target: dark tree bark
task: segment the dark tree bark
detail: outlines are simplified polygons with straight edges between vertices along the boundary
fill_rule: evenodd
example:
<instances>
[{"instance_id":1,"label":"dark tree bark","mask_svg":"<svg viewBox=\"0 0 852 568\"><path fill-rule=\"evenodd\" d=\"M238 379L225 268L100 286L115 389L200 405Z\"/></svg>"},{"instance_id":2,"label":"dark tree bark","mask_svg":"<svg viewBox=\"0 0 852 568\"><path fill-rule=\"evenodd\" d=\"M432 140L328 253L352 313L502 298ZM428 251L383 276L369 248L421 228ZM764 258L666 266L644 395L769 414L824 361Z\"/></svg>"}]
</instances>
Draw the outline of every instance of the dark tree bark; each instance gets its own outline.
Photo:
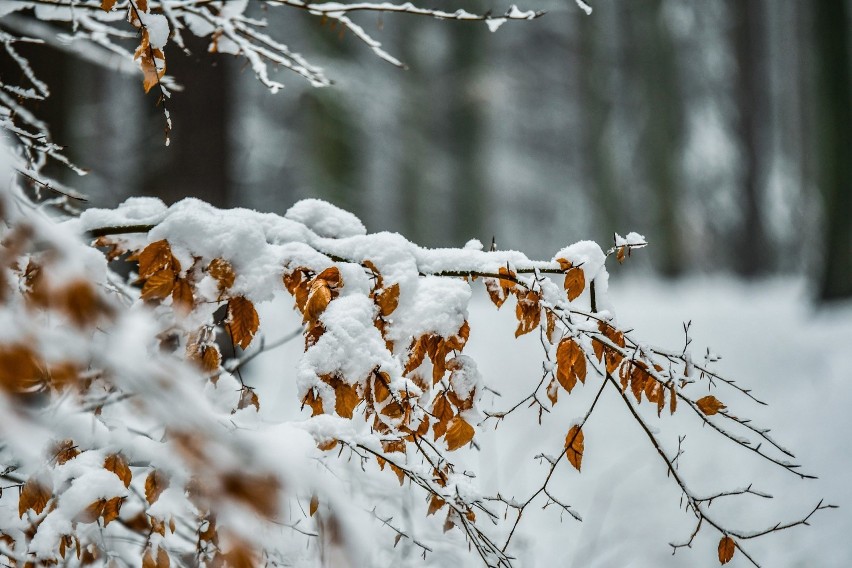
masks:
<instances>
[{"instance_id":1,"label":"dark tree bark","mask_svg":"<svg viewBox=\"0 0 852 568\"><path fill-rule=\"evenodd\" d=\"M762 208L765 167L765 159L768 155L765 138L766 126L765 113L768 108L769 82L764 64L765 22L766 18L762 0L733 1L735 19L734 40L738 71L737 81L738 133L741 145L742 172L740 201L741 225L738 236L735 240L734 259L736 270L741 276L752 277L766 273L771 263Z\"/></svg>"},{"instance_id":2,"label":"dark tree bark","mask_svg":"<svg viewBox=\"0 0 852 568\"><path fill-rule=\"evenodd\" d=\"M849 29L849 17L846 1L817 1L811 4L814 14L814 23L817 115L816 120L815 141L818 149L817 162L817 177L824 201L824 221L825 225L823 269L819 284L820 299L824 301L852 297L852 90L850 86Z\"/></svg>"},{"instance_id":3,"label":"dark tree bark","mask_svg":"<svg viewBox=\"0 0 852 568\"><path fill-rule=\"evenodd\" d=\"M190 196L199 198L219 207L226 207L234 204L230 194L228 138L230 76L227 71L226 56L207 53L208 39L197 38L191 34L184 34L191 56L173 46L166 52L167 72L187 87L185 91L174 93L166 103L172 118L171 146L165 148L163 129L165 123L161 107L154 103L160 95L156 86L148 93L150 110L140 158L142 162L143 193L161 198L168 203Z\"/></svg>"},{"instance_id":4,"label":"dark tree bark","mask_svg":"<svg viewBox=\"0 0 852 568\"><path fill-rule=\"evenodd\" d=\"M656 245L660 253L656 266L665 277L679 276L684 270L683 248L681 242L679 197L681 192L680 156L683 140L683 113L675 50L670 31L661 15L662 0L644 0L633 5L632 17L636 28L631 37L638 61L643 110L646 114L641 143L644 150L645 176L655 203L654 211L648 213L653 219Z\"/></svg>"},{"instance_id":5,"label":"dark tree bark","mask_svg":"<svg viewBox=\"0 0 852 568\"><path fill-rule=\"evenodd\" d=\"M472 238L478 238L485 242L491 235L486 235L484 226L488 204L483 158L485 131L484 101L481 95L481 73L485 48L485 36L489 33L484 25L477 26L458 24L450 27L450 44L448 60L452 79L449 85L451 97L447 118L449 127L447 145L451 162L451 174L454 208L454 215L451 233L456 247Z\"/></svg>"}]
</instances>

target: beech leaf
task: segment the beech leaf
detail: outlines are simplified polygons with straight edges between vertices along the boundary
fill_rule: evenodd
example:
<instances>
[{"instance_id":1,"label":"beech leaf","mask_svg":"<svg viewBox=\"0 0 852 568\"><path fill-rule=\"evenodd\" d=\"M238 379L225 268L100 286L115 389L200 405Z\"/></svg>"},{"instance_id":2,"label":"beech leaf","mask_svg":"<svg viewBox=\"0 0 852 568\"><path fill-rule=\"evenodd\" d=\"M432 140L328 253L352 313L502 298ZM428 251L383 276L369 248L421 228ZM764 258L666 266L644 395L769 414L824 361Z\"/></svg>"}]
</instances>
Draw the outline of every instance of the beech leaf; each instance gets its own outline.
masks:
<instances>
[{"instance_id":1,"label":"beech leaf","mask_svg":"<svg viewBox=\"0 0 852 568\"><path fill-rule=\"evenodd\" d=\"M445 437L447 444L447 450L453 451L465 445L471 441L474 436L475 431L472 426L459 416L455 416L448 424Z\"/></svg>"},{"instance_id":2,"label":"beech leaf","mask_svg":"<svg viewBox=\"0 0 852 568\"><path fill-rule=\"evenodd\" d=\"M151 504L157 501L162 492L169 486L169 481L161 471L155 469L150 472L145 481L145 496L147 501Z\"/></svg>"},{"instance_id":3,"label":"beech leaf","mask_svg":"<svg viewBox=\"0 0 852 568\"><path fill-rule=\"evenodd\" d=\"M578 425L574 425L569 431L566 437L565 445L566 451L566 456L570 463L579 471L581 470L581 465L584 449L584 436L582 431Z\"/></svg>"},{"instance_id":4,"label":"beech leaf","mask_svg":"<svg viewBox=\"0 0 852 568\"><path fill-rule=\"evenodd\" d=\"M118 453L107 456L104 461L103 468L114 473L119 477L126 487L129 487L132 479L132 474L126 459L123 454Z\"/></svg>"},{"instance_id":5,"label":"beech leaf","mask_svg":"<svg viewBox=\"0 0 852 568\"><path fill-rule=\"evenodd\" d=\"M709 395L695 401L699 408L706 416L711 416L716 414L726 406L713 396Z\"/></svg>"},{"instance_id":6,"label":"beech leaf","mask_svg":"<svg viewBox=\"0 0 852 568\"><path fill-rule=\"evenodd\" d=\"M579 297L585 289L585 274L581 267L572 267L567 271L564 284L569 301L572 301Z\"/></svg>"},{"instance_id":7,"label":"beech leaf","mask_svg":"<svg viewBox=\"0 0 852 568\"><path fill-rule=\"evenodd\" d=\"M735 552L735 541L729 536L724 536L720 541L718 547L718 557L721 564L723 565L727 563L732 559Z\"/></svg>"},{"instance_id":8,"label":"beech leaf","mask_svg":"<svg viewBox=\"0 0 852 568\"><path fill-rule=\"evenodd\" d=\"M253 304L244 297L240 296L229 299L228 304L228 329L235 344L245 350L251 342L257 331L259 326L259 320L258 315Z\"/></svg>"}]
</instances>

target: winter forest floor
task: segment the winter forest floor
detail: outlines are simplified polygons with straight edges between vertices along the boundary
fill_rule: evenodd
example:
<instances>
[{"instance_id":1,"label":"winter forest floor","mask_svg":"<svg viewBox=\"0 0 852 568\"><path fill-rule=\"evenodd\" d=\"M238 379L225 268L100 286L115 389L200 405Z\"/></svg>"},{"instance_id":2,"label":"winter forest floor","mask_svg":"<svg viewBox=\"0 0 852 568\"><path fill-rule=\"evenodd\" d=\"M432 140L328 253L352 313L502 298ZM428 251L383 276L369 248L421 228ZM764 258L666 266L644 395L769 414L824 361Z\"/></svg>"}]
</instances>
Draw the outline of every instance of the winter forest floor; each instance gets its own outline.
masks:
<instances>
[{"instance_id":1,"label":"winter forest floor","mask_svg":"<svg viewBox=\"0 0 852 568\"><path fill-rule=\"evenodd\" d=\"M686 434L679 470L697 495L709 495L722 490L749 486L775 495L773 499L746 496L714 504L711 510L737 528L755 530L803 517L822 497L841 508L817 513L809 527L800 527L744 543L746 549L766 567L843 567L852 565L852 483L852 455L846 442L852 427L852 303L816 310L800 280L770 280L748 284L724 278L686 280L672 284L649 279L618 282L614 276L610 295L620 321L649 343L680 349L684 342L683 323L690 319L693 355L702 357L706 347L723 357L716 369L750 389L769 406L761 407L725 388L713 391L733 413L750 418L759 426L771 427L775 438L794 453L804 472L819 476L819 480L804 481L701 428L685 411L656 419L652 408L643 409L671 455L677 450L678 434ZM560 524L559 511L530 506L512 542L520 566L613 567L718 567L716 548L720 535L704 529L691 547L672 556L669 542L686 540L694 527L690 513L679 510L680 495L673 480L667 478L661 460L614 391L607 389L585 429L585 450L581 474L563 463L556 471L555 492L584 517L580 523L565 515ZM553 412L538 427L533 409L518 410L494 430L493 420L477 431L477 440L488 452L470 452L469 463L482 487L499 486L522 501L538 488L547 470L533 458L540 453L557 454L573 421L584 414L600 383L590 373L588 383L561 397ZM503 396L486 395L484 406L503 411L528 394L540 378L542 352L535 333L514 339L515 318L512 304L497 312L482 290L475 291L470 311L471 339L465 352L476 360L487 384ZM266 408L263 412L291 414L298 411L294 387L288 379L302 350L299 338L254 360L250 380L267 392L260 400L279 400L281 408ZM271 341L290 332L298 323L287 297L260 312ZM453 558L443 556L439 545L426 564L479 566L476 556ZM397 559L376 559L378 565L422 566L422 558L399 547ZM443 520L417 518L413 522L426 541L432 534L426 524ZM730 566L749 566L745 558L736 554Z\"/></svg>"}]
</instances>

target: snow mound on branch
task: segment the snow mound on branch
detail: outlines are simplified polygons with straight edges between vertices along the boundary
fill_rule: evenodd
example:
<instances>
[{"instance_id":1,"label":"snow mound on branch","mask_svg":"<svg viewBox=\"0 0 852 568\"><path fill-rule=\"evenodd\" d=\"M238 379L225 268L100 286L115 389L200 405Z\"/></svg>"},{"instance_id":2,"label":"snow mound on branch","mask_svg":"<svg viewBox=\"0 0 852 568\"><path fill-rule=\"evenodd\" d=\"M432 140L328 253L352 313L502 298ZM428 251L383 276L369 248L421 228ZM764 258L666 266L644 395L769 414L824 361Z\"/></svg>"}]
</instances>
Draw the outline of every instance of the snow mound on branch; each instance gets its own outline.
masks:
<instances>
[{"instance_id":1,"label":"snow mound on branch","mask_svg":"<svg viewBox=\"0 0 852 568\"><path fill-rule=\"evenodd\" d=\"M304 224L319 236L330 238L343 238L367 234L366 229L362 222L353 214L324 201L317 199L304 199L296 203L285 213L284 217Z\"/></svg>"}]
</instances>

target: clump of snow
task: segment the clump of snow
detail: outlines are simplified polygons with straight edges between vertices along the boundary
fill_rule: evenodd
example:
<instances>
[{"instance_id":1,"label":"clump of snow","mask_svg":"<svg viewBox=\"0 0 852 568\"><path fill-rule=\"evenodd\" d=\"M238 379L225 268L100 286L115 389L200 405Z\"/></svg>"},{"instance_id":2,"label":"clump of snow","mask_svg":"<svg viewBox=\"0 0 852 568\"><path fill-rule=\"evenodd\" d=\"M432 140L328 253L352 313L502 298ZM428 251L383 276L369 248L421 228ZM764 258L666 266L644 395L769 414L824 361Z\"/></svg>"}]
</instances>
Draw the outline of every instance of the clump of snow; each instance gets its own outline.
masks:
<instances>
[{"instance_id":1,"label":"clump of snow","mask_svg":"<svg viewBox=\"0 0 852 568\"><path fill-rule=\"evenodd\" d=\"M353 214L324 201L316 199L305 199L296 203L285 213L284 217L302 223L319 236L331 238L342 238L366 234L366 229L360 220Z\"/></svg>"}]
</instances>

